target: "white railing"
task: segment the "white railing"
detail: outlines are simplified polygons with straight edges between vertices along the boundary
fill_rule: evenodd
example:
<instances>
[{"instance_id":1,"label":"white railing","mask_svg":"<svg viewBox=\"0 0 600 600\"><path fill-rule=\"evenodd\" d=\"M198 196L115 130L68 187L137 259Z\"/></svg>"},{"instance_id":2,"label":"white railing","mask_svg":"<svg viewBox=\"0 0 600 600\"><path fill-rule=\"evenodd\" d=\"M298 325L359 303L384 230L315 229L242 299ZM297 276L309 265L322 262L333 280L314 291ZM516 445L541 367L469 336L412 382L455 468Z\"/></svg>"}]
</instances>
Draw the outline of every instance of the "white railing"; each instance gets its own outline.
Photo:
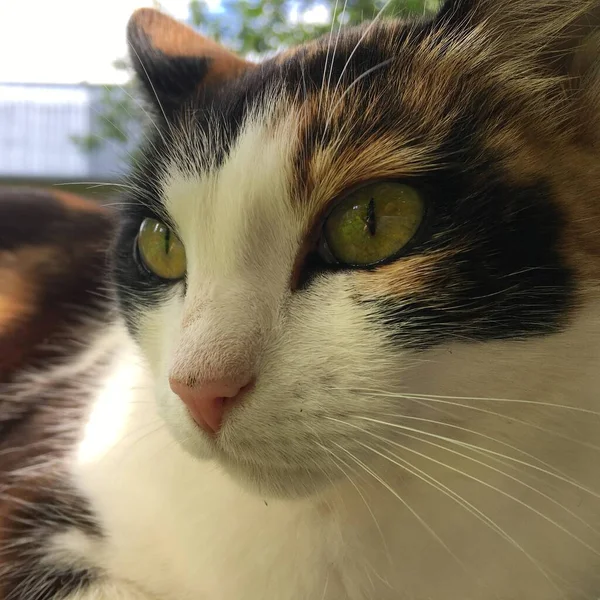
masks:
<instances>
[{"instance_id":1,"label":"white railing","mask_svg":"<svg viewBox=\"0 0 600 600\"><path fill-rule=\"evenodd\" d=\"M73 141L75 136L84 137L93 133L97 115L102 109L99 99L103 88L99 86L82 85L0 84L0 179L18 179L116 181L127 167L126 158L129 149L116 142L105 143L97 150L87 151Z\"/></svg>"}]
</instances>

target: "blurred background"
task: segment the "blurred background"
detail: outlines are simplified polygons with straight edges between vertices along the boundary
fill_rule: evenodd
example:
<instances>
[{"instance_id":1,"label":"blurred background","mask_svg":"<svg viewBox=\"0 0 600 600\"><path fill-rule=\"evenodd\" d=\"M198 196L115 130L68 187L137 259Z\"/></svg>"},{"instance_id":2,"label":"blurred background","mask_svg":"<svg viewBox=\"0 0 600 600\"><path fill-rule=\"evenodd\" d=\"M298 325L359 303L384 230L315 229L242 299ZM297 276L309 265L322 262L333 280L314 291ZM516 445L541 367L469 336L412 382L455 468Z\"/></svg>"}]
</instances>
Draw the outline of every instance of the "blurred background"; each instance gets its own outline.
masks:
<instances>
[{"instance_id":1,"label":"blurred background","mask_svg":"<svg viewBox=\"0 0 600 600\"><path fill-rule=\"evenodd\" d=\"M288 0L264 1L190 0L164 0L160 3L130 0L0 0L0 173L0 184L58 187L100 199L111 197L128 165L128 159L139 135L141 111L135 100L126 58L125 26L134 9L144 6L159 8L253 60L259 60L279 50L343 26L371 19L381 11L383 17L425 13L436 11L438 0L392 0L385 2L360 0L316 1Z\"/></svg>"}]
</instances>

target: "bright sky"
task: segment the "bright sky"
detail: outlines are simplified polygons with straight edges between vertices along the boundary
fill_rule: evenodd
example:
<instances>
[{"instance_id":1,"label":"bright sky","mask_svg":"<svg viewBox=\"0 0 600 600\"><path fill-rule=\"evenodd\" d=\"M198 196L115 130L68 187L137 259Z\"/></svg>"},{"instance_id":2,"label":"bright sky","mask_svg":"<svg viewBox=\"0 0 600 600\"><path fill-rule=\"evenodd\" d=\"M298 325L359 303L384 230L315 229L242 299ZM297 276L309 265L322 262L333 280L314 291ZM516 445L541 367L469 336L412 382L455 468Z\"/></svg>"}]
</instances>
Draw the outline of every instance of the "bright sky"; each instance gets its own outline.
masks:
<instances>
[{"instance_id":1,"label":"bright sky","mask_svg":"<svg viewBox=\"0 0 600 600\"><path fill-rule=\"evenodd\" d=\"M84 81L95 83L123 82L126 75L112 68L111 61L126 56L125 27L130 16L137 7L154 6L152 0L26 0L0 0L0 82L77 83ZM162 0L161 5L165 11L180 19L186 19L188 15L188 0Z\"/></svg>"},{"instance_id":2,"label":"bright sky","mask_svg":"<svg viewBox=\"0 0 600 600\"><path fill-rule=\"evenodd\" d=\"M90 83L123 83L127 75L112 68L112 60L126 56L125 27L131 14L137 7L157 5L151 0L44 0L0 0L0 82L75 83L86 81ZM188 15L188 0L161 0L160 5L167 12L178 19L186 19ZM307 15L308 20L327 20L326 9L324 14ZM217 8L221 0L208 0L208 5ZM324 6L316 8L323 14Z\"/></svg>"}]
</instances>

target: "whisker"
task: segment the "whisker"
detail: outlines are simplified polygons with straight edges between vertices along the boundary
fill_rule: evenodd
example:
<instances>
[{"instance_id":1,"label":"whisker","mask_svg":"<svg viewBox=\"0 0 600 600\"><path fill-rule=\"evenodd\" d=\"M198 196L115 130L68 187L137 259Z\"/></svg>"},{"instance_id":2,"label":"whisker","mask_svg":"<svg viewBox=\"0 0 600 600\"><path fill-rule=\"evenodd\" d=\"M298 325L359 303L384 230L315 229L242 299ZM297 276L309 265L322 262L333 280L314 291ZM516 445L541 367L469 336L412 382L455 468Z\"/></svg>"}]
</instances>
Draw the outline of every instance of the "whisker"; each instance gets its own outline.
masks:
<instances>
[{"instance_id":1,"label":"whisker","mask_svg":"<svg viewBox=\"0 0 600 600\"><path fill-rule=\"evenodd\" d=\"M368 393L375 396L390 397L396 397L408 399L432 400L454 400L486 402L493 402L511 404L522 404L560 409L592 415L600 417L600 411L596 411L589 409L561 404L545 402L544 401L515 399L484 397L476 397L411 393L393 393L371 388L358 388L354 387L350 388L337 387L336 390L343 391L355 390ZM473 408L462 404L447 403L453 405L468 408Z\"/></svg>"},{"instance_id":2,"label":"whisker","mask_svg":"<svg viewBox=\"0 0 600 600\"><path fill-rule=\"evenodd\" d=\"M328 76L327 88L329 88L331 83L331 78L333 70L334 61L336 54L341 32L342 26L342 18L345 14L347 7L348 0L344 0L344 4L342 12L340 15L337 15L338 23L338 29L334 48ZM334 17L336 12L334 8ZM331 23L333 24L334 19ZM337 8L337 2L336 5Z\"/></svg>"},{"instance_id":3,"label":"whisker","mask_svg":"<svg viewBox=\"0 0 600 600\"><path fill-rule=\"evenodd\" d=\"M129 453L132 449L136 445L148 436L154 434L163 429L163 423L158 417L152 421L144 424L137 428L129 432L119 440L119 447L124 449ZM132 436L136 434L139 434L142 433L124 448L123 447L123 442L129 441Z\"/></svg>"},{"instance_id":4,"label":"whisker","mask_svg":"<svg viewBox=\"0 0 600 600\"><path fill-rule=\"evenodd\" d=\"M343 101L347 94L351 91L353 87L363 79L375 71L385 67L395 59L391 58L386 60L385 60L367 70L355 78L346 88L331 110L329 111L329 115L325 125L321 140L323 141L336 110Z\"/></svg>"},{"instance_id":5,"label":"whisker","mask_svg":"<svg viewBox=\"0 0 600 600\"><path fill-rule=\"evenodd\" d=\"M161 134L160 130L153 118L146 110L142 103L127 91L124 86L118 85L117 87L124 93L129 97L144 114L148 120L155 128L159 135ZM144 136L149 143L150 143L154 150L156 150L156 147L150 138L144 133ZM125 108L125 110L130 117L134 116ZM104 87L108 90L109 86Z\"/></svg>"},{"instance_id":6,"label":"whisker","mask_svg":"<svg viewBox=\"0 0 600 600\"><path fill-rule=\"evenodd\" d=\"M350 465L330 449L322 444L317 442L320 447L331 455L337 467L351 484L359 495L365 505L373 520L380 537L389 562L393 565L393 563L385 537L378 521L370 505L358 486L346 471L339 463L343 463L346 467L351 468Z\"/></svg>"},{"instance_id":7,"label":"whisker","mask_svg":"<svg viewBox=\"0 0 600 600\"><path fill-rule=\"evenodd\" d=\"M564 591L560 588L541 563L532 556L515 540L501 528L489 517L473 506L473 508L490 527L521 551L541 574L562 596L566 598ZM410 448L377 435L360 426L337 419L326 417L329 419L351 427L378 439L387 444L391 444L414 453L435 463L439 463L443 467L457 471L458 473L467 477L472 477L476 482L485 483L444 463ZM371 451L385 459L393 463L395 462L387 456L377 451L368 445L359 441L358 443L366 449ZM333 443L345 451L350 453L335 442ZM360 464L364 464L355 457L353 458ZM555 574L553 574L555 578L563 580ZM407 470L403 465L397 465ZM466 569L463 564L459 562L462 567ZM450 490L451 493L460 496Z\"/></svg>"},{"instance_id":8,"label":"whisker","mask_svg":"<svg viewBox=\"0 0 600 600\"><path fill-rule=\"evenodd\" d=\"M101 182L89 181L74 181L72 182L67 182L53 183L52 186L55 187L67 186L78 185L88 185L96 187L94 188L107 187L121 187L127 189L135 189L131 186L126 184L112 183Z\"/></svg>"},{"instance_id":9,"label":"whisker","mask_svg":"<svg viewBox=\"0 0 600 600\"><path fill-rule=\"evenodd\" d=\"M349 56L341 72L335 87L333 96L335 96L345 73L354 55L359 48L364 39L389 5L392 0L387 0L382 7L378 12L373 19L365 29L365 30L352 51Z\"/></svg>"},{"instance_id":10,"label":"whisker","mask_svg":"<svg viewBox=\"0 0 600 600\"><path fill-rule=\"evenodd\" d=\"M600 499L600 493L588 488L565 474L551 465L513 445L493 437L474 430L449 423L410 415L402 415L386 413L380 413L385 416L399 417L403 419L420 421L435 424L465 432L491 441L499 445L506 447L543 465L545 469L539 466L516 458L509 455L503 454L482 446L474 445L464 441L452 440L455 443L474 449L491 454L497 457L514 462L522 466L527 467L571 485L576 488L587 493L596 498ZM427 435L427 432L420 430L414 430Z\"/></svg>"},{"instance_id":11,"label":"whisker","mask_svg":"<svg viewBox=\"0 0 600 600\"><path fill-rule=\"evenodd\" d=\"M392 456L405 464L401 464L393 460L388 456L375 451L379 455L407 471L440 491L457 503L493 531L500 535L504 540L508 542L519 551L553 584L552 580L540 563L536 560L511 536L492 519L471 503L459 494L433 477L406 460L391 452ZM359 442L365 449L375 450L369 446Z\"/></svg>"},{"instance_id":12,"label":"whisker","mask_svg":"<svg viewBox=\"0 0 600 600\"><path fill-rule=\"evenodd\" d=\"M326 579L324 588L323 593L321 597L321 600L324 600L326 596L327 591L329 582L329 574L328 572Z\"/></svg>"},{"instance_id":13,"label":"whisker","mask_svg":"<svg viewBox=\"0 0 600 600\"><path fill-rule=\"evenodd\" d=\"M154 85L144 64L140 56L135 48L131 43L129 46L136 56L145 74L149 84L153 92L160 110L171 133L172 133L172 127L168 119L165 111L156 90ZM167 143L161 130L157 126L157 130L166 148Z\"/></svg>"},{"instance_id":14,"label":"whisker","mask_svg":"<svg viewBox=\"0 0 600 600\"><path fill-rule=\"evenodd\" d=\"M572 411L600 417L600 411L596 411L584 408L542 401L511 399L500 398L480 397L471 397L453 396L435 395L429 394L425 395L417 394L412 394L410 395L424 400L431 399L437 399L482 401L511 404L522 404L547 407Z\"/></svg>"},{"instance_id":15,"label":"whisker","mask_svg":"<svg viewBox=\"0 0 600 600\"><path fill-rule=\"evenodd\" d=\"M429 444L476 463L502 475L512 480L539 495L564 511L578 521L597 535L600 535L600 532L571 510L550 496L517 478L512 476L507 473L479 460L459 452L420 438L406 434L410 438ZM435 436L445 441L463 446L461 442L440 436ZM595 552L600 555L600 551Z\"/></svg>"},{"instance_id":16,"label":"whisker","mask_svg":"<svg viewBox=\"0 0 600 600\"><path fill-rule=\"evenodd\" d=\"M363 432L415 454L472 480L487 488L496 492L527 509L554 526L595 554L600 557L600 551L592 546L546 515L517 497L493 485L445 463L409 447L397 443L367 430L362 428ZM512 479L548 499L569 513L571 511L553 499L532 487L509 475L485 463L474 458L431 441L403 433L407 437L420 441L479 464ZM404 426L392 424L363 417L363 419L405 430ZM440 439L451 442L453 440L432 434L428 434ZM426 433L412 428L405 428L417 433Z\"/></svg>"},{"instance_id":17,"label":"whisker","mask_svg":"<svg viewBox=\"0 0 600 600\"><path fill-rule=\"evenodd\" d=\"M426 402L438 403L463 408L474 411L505 419L510 419L511 422L518 423L525 426L559 438L564 439L578 445L600 452L600 446L595 445L590 443L575 439L555 431L540 426L513 416L509 416L493 411L460 403L452 402L448 400L444 400L437 398L430 398L423 396L417 396L405 394L390 394L383 392L375 392L370 395L375 396L398 398L409 400L414 399Z\"/></svg>"},{"instance_id":18,"label":"whisker","mask_svg":"<svg viewBox=\"0 0 600 600\"><path fill-rule=\"evenodd\" d=\"M331 47L331 43L335 21L335 16L337 12L338 2L340 0L336 0L334 6L332 15L332 19L328 42L327 47L327 52L326 54L322 77L321 88L319 96L319 112L321 112L322 101L323 95L325 88L325 80L326 76L329 57ZM333 63L333 57L332 60Z\"/></svg>"},{"instance_id":19,"label":"whisker","mask_svg":"<svg viewBox=\"0 0 600 600\"><path fill-rule=\"evenodd\" d=\"M429 533L464 570L466 568L456 555L439 536L410 505L407 501L403 498L386 482L352 453L348 450L335 442L331 442L337 447L344 452L355 462L361 467L402 503L405 507Z\"/></svg>"}]
</instances>

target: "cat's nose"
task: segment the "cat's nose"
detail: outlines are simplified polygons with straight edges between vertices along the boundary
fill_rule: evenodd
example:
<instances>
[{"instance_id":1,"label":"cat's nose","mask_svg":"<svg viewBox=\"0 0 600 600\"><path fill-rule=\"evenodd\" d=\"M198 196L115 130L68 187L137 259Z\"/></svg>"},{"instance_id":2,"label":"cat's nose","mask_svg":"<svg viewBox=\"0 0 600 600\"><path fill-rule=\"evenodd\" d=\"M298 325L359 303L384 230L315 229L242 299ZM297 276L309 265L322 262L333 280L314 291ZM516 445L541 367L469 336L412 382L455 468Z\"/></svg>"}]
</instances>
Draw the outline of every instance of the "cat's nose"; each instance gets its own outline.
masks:
<instances>
[{"instance_id":1,"label":"cat's nose","mask_svg":"<svg viewBox=\"0 0 600 600\"><path fill-rule=\"evenodd\" d=\"M202 383L191 386L176 379L170 377L169 382L173 392L178 395L185 404L196 423L209 434L214 434L220 429L226 409L239 400L254 384L254 379L248 378L238 380L232 379L224 379Z\"/></svg>"}]
</instances>

